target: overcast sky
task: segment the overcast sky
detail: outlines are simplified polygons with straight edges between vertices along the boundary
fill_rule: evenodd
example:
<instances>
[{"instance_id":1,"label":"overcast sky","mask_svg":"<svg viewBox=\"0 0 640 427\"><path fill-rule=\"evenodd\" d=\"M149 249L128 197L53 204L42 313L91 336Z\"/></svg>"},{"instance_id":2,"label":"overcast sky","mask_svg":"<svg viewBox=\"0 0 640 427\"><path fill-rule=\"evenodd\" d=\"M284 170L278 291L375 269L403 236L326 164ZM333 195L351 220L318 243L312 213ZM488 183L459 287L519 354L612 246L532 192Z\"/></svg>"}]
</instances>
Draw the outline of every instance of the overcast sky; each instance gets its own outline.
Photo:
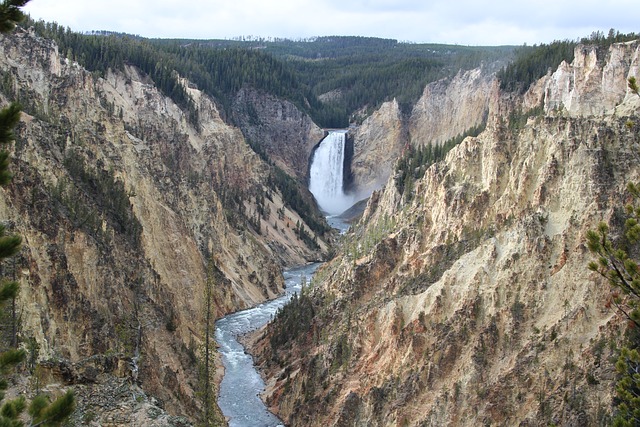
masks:
<instances>
[{"instance_id":1,"label":"overcast sky","mask_svg":"<svg viewBox=\"0 0 640 427\"><path fill-rule=\"evenodd\" d=\"M471 0L198 0L187 1L166 0L31 0L24 9L32 18L57 22L76 31L109 30L162 38L232 38L238 36L254 36L295 38L328 35L353 35L391 38L403 41L474 45L529 44L548 42L558 39L576 39L597 30L607 32L610 27L623 32L640 32L640 3L636 0L584 0L580 1L550 0L531 1L499 0L488 3Z\"/></svg>"}]
</instances>

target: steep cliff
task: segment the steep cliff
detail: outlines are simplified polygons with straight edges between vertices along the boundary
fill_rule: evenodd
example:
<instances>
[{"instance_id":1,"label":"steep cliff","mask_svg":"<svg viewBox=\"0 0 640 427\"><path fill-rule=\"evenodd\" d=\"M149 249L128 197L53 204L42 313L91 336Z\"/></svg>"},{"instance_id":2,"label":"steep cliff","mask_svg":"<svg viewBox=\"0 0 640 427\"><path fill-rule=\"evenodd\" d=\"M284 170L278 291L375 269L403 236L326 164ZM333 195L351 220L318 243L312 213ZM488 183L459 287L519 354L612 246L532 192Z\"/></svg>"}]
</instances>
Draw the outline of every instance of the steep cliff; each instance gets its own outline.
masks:
<instances>
[{"instance_id":1,"label":"steep cliff","mask_svg":"<svg viewBox=\"0 0 640 427\"><path fill-rule=\"evenodd\" d=\"M305 221L285 203L268 165L250 149L240 130L224 123L213 100L183 80L198 114L196 120L156 89L151 81L132 67L99 78L59 54L55 44L20 29L12 35L0 39L1 101L19 100L24 108L13 155L13 183L0 193L0 217L11 222L12 230L22 236L25 244L12 269L22 284L18 305L22 314L21 337L33 337L39 346L39 359L56 361L52 366L71 366L97 354L115 355L129 368L117 370L112 362L92 368L93 380L81 382L82 375L56 375L57 379L82 386L122 376L158 398L170 413L187 415L195 421L201 408L195 393L198 386L197 362L204 333L205 284L212 283L216 316L277 296L282 289L281 267L320 258L327 247L320 235L316 247L300 239L292 224ZM116 424L131 425L126 420Z\"/></svg>"},{"instance_id":2,"label":"steep cliff","mask_svg":"<svg viewBox=\"0 0 640 427\"><path fill-rule=\"evenodd\" d=\"M571 66L564 61L555 72L541 81L545 91L541 94L532 91L537 97L543 95L545 111L560 110L573 117L586 116L596 116L608 113L622 101L627 93L626 76L631 75L637 76L640 72L638 68L638 48L640 42L636 40L631 42L614 44L607 53L606 61L602 59L603 53L592 46L580 46L575 49L574 60Z\"/></svg>"},{"instance_id":3,"label":"steep cliff","mask_svg":"<svg viewBox=\"0 0 640 427\"><path fill-rule=\"evenodd\" d=\"M487 68L483 67L458 73L455 77L434 82L426 86L421 97L413 108L409 121L409 132L412 143L418 145L441 143L462 134L469 129L479 125L486 120L489 110L490 102L496 100L498 95L498 86L494 74Z\"/></svg>"},{"instance_id":4,"label":"steep cliff","mask_svg":"<svg viewBox=\"0 0 640 427\"><path fill-rule=\"evenodd\" d=\"M354 141L354 153L351 168L353 179L353 186L356 193L368 197L373 191L382 187L391 174L395 162L407 141L405 126L399 106L395 99L391 102L386 102L360 125L355 129L353 137Z\"/></svg>"},{"instance_id":5,"label":"steep cliff","mask_svg":"<svg viewBox=\"0 0 640 427\"><path fill-rule=\"evenodd\" d=\"M284 101L270 95L248 88L243 88L234 99L233 110L234 118L247 138L260 147L277 165L306 183L308 175L308 166L309 158L313 149L324 137L324 131L315 124L308 115L304 114L293 104L289 101Z\"/></svg>"},{"instance_id":6,"label":"steep cliff","mask_svg":"<svg viewBox=\"0 0 640 427\"><path fill-rule=\"evenodd\" d=\"M445 160L431 166L413 188L413 198L402 197L392 177L382 191L373 194L361 221L346 237L339 255L318 272L307 295L290 308L291 316L281 316L253 346L270 381L266 400L289 425L381 426L470 425L595 425L605 423L611 409L615 373L609 359L622 334L623 318L609 306L609 286L586 269L592 257L585 245L585 233L603 219L620 225L626 182L640 178L637 162L638 138L638 115L640 99L624 90L598 107L581 105L579 100L592 101L590 85L574 85L572 110L590 114L571 114L548 103L521 126L514 126L508 118L545 100L560 99L566 87L557 87L553 77L566 72L580 76L587 48L579 47L573 65L563 64L557 72L539 82L522 98L498 94L490 98L487 129L477 137L470 137L449 152ZM592 81L605 81L610 74L613 87L626 87L626 78L638 71L638 44L613 45ZM314 317L303 331L286 329L288 318L306 318L311 312ZM606 72L616 64L624 64L613 74Z\"/></svg>"},{"instance_id":7,"label":"steep cliff","mask_svg":"<svg viewBox=\"0 0 640 427\"><path fill-rule=\"evenodd\" d=\"M385 103L361 124L352 130L354 137L353 182L354 192L366 197L373 191L381 188L390 176L395 162L408 144L419 146L430 144L440 144L486 122L491 102L495 103L498 97L498 85L491 67L483 67L462 72L451 78L447 78L428 84L408 117L402 114L396 101Z\"/></svg>"}]
</instances>

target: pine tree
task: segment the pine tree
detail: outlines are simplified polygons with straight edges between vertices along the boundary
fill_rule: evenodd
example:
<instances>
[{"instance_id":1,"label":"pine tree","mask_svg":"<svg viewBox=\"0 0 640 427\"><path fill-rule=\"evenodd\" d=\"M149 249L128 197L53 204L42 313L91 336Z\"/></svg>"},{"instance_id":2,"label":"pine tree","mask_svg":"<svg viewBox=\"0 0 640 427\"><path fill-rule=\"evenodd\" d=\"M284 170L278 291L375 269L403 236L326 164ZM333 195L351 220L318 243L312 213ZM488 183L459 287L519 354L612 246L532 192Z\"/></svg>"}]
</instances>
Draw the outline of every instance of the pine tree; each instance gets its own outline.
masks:
<instances>
[{"instance_id":1,"label":"pine tree","mask_svg":"<svg viewBox=\"0 0 640 427\"><path fill-rule=\"evenodd\" d=\"M72 391L71 390L50 404L46 396L38 396L30 403L28 411L32 418L31 426L58 426L68 418L75 408L75 399ZM0 185L7 185L12 177L9 171L9 151L4 148L14 141L14 129L20 119L20 106L15 102L0 111L0 144L3 148L0 152ZM0 6L0 33L7 33L14 29L16 24L25 17L19 8L26 4L29 0L5 0ZM13 348L0 353L0 401L4 399L4 392L7 388L8 384L4 377L17 365L25 360L26 353L23 349ZM27 406L26 400L23 396L3 403L0 409L0 426L20 427L24 423L18 418ZM8 234L5 225L0 224L0 262L14 255L19 251L22 240L20 236ZM14 281L1 280L0 285L0 305L9 300L14 301L19 291L19 284ZM13 338L13 346L17 345L17 340Z\"/></svg>"},{"instance_id":2,"label":"pine tree","mask_svg":"<svg viewBox=\"0 0 640 427\"><path fill-rule=\"evenodd\" d=\"M628 321L630 326L627 336L627 343L621 347L615 367L619 377L616 386L617 399L615 416L613 420L613 426L623 427L640 425L640 274L640 261L637 256L640 245L640 183L629 183L627 189L633 201L625 207L627 217L622 238L617 242L612 239L609 226L603 222L599 224L597 230L592 230L587 233L587 243L589 250L597 256L597 261L589 262L589 269L599 274L606 279L612 289L611 303L621 312ZM635 76L628 79L628 85L631 92L640 95ZM629 123L631 128L634 123Z\"/></svg>"},{"instance_id":3,"label":"pine tree","mask_svg":"<svg viewBox=\"0 0 640 427\"><path fill-rule=\"evenodd\" d=\"M15 28L16 24L20 22L24 19L24 15L20 9L27 4L29 0L5 0L0 5L0 33L6 33L11 31Z\"/></svg>"},{"instance_id":4,"label":"pine tree","mask_svg":"<svg viewBox=\"0 0 640 427\"><path fill-rule=\"evenodd\" d=\"M640 425L640 372L640 342L636 331L640 323L640 272L637 260L630 256L628 251L615 244L611 237L609 227L606 223L600 223L597 230L588 231L587 237L589 249L598 257L597 261L589 262L589 269L599 274L608 281L613 290L611 302L626 318L635 328L629 329L628 342L620 348L618 359L615 365L619 378L616 388L617 396L617 406L613 426L635 426ZM636 204L627 206L628 218L625 225L625 233L626 245L632 247L637 245L640 241L640 206L638 202L640 198L640 186L630 183L628 189L634 198Z\"/></svg>"},{"instance_id":5,"label":"pine tree","mask_svg":"<svg viewBox=\"0 0 640 427\"><path fill-rule=\"evenodd\" d=\"M628 80L628 86L632 93L636 94L636 95L640 96L640 88L636 79L635 76L631 76Z\"/></svg>"}]
</instances>

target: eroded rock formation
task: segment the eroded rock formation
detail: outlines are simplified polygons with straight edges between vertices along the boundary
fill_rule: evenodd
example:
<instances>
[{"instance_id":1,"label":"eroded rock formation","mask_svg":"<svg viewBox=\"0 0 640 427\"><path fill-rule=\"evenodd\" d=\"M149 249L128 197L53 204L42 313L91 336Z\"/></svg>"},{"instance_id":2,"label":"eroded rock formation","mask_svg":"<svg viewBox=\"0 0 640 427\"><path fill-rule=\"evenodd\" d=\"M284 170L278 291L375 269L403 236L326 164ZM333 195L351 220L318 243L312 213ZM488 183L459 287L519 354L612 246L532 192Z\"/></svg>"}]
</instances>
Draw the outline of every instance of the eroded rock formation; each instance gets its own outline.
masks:
<instances>
[{"instance_id":1,"label":"eroded rock formation","mask_svg":"<svg viewBox=\"0 0 640 427\"><path fill-rule=\"evenodd\" d=\"M298 309L316 316L306 332L292 336L276 322L253 346L270 381L265 401L290 425L331 426L518 425L595 425L605 423L611 410L615 373L609 358L623 331L623 318L607 304L611 292L607 284L587 271L587 263L593 258L585 245L585 233L603 219L621 226L620 207L624 205L626 182L640 178L637 156L640 98L622 89L595 105L600 85L557 86L561 74L583 75L586 48L579 47L574 62L540 81L522 99L507 95L492 96L487 128L479 137L469 137L417 181L411 199L400 193L392 177L381 191L373 193L360 224L346 237L340 255L318 272L310 296ZM638 68L638 44L613 45L599 66L592 66L590 81L607 82L606 87L622 88ZM544 99L544 112L530 117L523 128L509 126L509 113L539 105ZM554 102L569 93L574 101L560 109ZM285 341L275 349L270 343Z\"/></svg>"},{"instance_id":2,"label":"eroded rock formation","mask_svg":"<svg viewBox=\"0 0 640 427\"><path fill-rule=\"evenodd\" d=\"M243 88L235 98L233 108L234 117L247 138L251 140L262 148L266 154L282 168L293 176L297 176L301 181L306 182L308 177L308 166L309 158L313 149L325 136L324 131L317 126L310 118L289 101L284 101L270 95L248 88Z\"/></svg>"},{"instance_id":3,"label":"eroded rock formation","mask_svg":"<svg viewBox=\"0 0 640 427\"><path fill-rule=\"evenodd\" d=\"M385 103L353 131L354 147L354 154L351 167L353 181L354 193L360 194L366 198L373 191L382 187L392 173L394 163L401 153L407 140L405 128L398 102L394 101Z\"/></svg>"},{"instance_id":4,"label":"eroded rock formation","mask_svg":"<svg viewBox=\"0 0 640 427\"><path fill-rule=\"evenodd\" d=\"M409 145L422 146L429 144L441 144L475 127L479 127L486 122L491 103L496 102L498 95L498 84L494 74L487 68L482 67L464 72L460 72L452 78L447 78L428 84L408 117L403 116L396 101L386 102L360 125L351 130L354 136L354 155L352 167L354 192L365 197L382 187L392 173L395 161Z\"/></svg>"},{"instance_id":5,"label":"eroded rock formation","mask_svg":"<svg viewBox=\"0 0 640 427\"><path fill-rule=\"evenodd\" d=\"M127 367L126 373L101 372L99 384L107 384L115 378L142 386L130 394L134 407L137 393L152 393L170 414L187 415L194 422L200 413L197 360L203 339L205 285L212 282L215 314L219 316L276 296L282 289L281 267L320 258L326 247L322 236L318 236L319 249L310 248L295 234L294 225L304 220L284 203L277 188L268 187L269 166L249 148L240 130L224 123L214 101L184 80L199 116L196 122L134 67L99 77L60 55L55 44L22 29L9 36L0 38L1 101L17 99L25 106L14 150L13 182L0 192L0 217L11 222L11 230L23 236L23 248L11 269L22 285L18 306L22 314L21 336L39 343L39 360L61 360L73 365L96 355L116 355Z\"/></svg>"},{"instance_id":6,"label":"eroded rock formation","mask_svg":"<svg viewBox=\"0 0 640 427\"><path fill-rule=\"evenodd\" d=\"M459 73L454 77L437 81L426 86L421 97L413 108L409 121L409 132L412 143L416 145L443 143L486 121L489 110L490 103L496 100L498 95L498 85L494 75L483 67Z\"/></svg>"}]
</instances>

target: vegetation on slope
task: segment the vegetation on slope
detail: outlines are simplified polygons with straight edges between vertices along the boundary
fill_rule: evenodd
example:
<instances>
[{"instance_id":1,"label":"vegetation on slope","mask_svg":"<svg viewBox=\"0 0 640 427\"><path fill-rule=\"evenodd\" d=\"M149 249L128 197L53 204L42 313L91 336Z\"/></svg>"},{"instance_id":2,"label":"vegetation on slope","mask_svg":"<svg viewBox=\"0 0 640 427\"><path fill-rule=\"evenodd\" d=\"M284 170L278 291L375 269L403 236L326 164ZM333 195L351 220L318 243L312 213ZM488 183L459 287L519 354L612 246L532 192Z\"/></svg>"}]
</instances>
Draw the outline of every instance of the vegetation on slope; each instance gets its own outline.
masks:
<instances>
[{"instance_id":1,"label":"vegetation on slope","mask_svg":"<svg viewBox=\"0 0 640 427\"><path fill-rule=\"evenodd\" d=\"M215 49L244 47L263 51L283 60L295 71L301 83L309 90L308 97L314 119L325 127L345 127L354 117L350 115L364 108L371 111L384 102L396 98L405 111L419 98L426 84L441 78L453 75L461 69L471 69L485 62L508 59L514 48L510 46L492 47L475 47L433 44L402 43L396 40L367 37L329 36L295 41L283 39L269 40L261 39L239 40L180 40L184 45L196 43Z\"/></svg>"},{"instance_id":2,"label":"vegetation on slope","mask_svg":"<svg viewBox=\"0 0 640 427\"><path fill-rule=\"evenodd\" d=\"M102 75L110 68L121 70L127 64L134 65L150 76L156 85L179 105L189 111L193 122L197 123L197 116L185 89L179 84L178 77L185 77L220 102L227 113L233 98L242 87L249 86L289 100L311 115L315 122L324 127L347 127L352 113L365 108L370 111L384 102L396 98L405 108L411 105L419 98L426 83L457 73L461 69L477 67L483 62L499 60L509 56L514 47L477 47L400 43L395 40L359 37L325 37L303 41L279 40L275 41L255 40L155 40L107 32L81 34L54 23L29 21L39 35L55 40L62 54L78 62L89 70Z\"/></svg>"},{"instance_id":3,"label":"vegetation on slope","mask_svg":"<svg viewBox=\"0 0 640 427\"><path fill-rule=\"evenodd\" d=\"M459 135L446 141L442 144L428 144L418 147L410 145L396 164L395 182L399 192L408 200L411 200L414 182L422 178L429 167L433 164L445 158L446 154L453 148L459 144L468 136L477 136L486 128L486 122L477 126L471 128Z\"/></svg>"},{"instance_id":4,"label":"vegetation on slope","mask_svg":"<svg viewBox=\"0 0 640 427\"><path fill-rule=\"evenodd\" d=\"M384 102L396 98L403 110L408 111L421 95L426 84L445 77L454 75L461 69L472 69L484 63L508 58L512 51L513 47L473 47L444 45L399 43L394 40L370 40L363 38L334 37L332 38L320 38L311 43L316 59L311 59L307 56L286 56L299 73L302 80L311 88L314 95L333 94L325 102L344 111L345 115L353 114L364 107L371 111Z\"/></svg>"},{"instance_id":5,"label":"vegetation on slope","mask_svg":"<svg viewBox=\"0 0 640 427\"><path fill-rule=\"evenodd\" d=\"M57 24L32 21L28 23L33 26L39 35L55 40L61 53L71 59L77 61L90 71L103 75L110 69L122 70L126 64L136 66L151 77L157 87L170 97L180 106L192 114L191 120L196 121L194 106L184 87L179 83L179 77L185 77L222 104L226 111L230 105L231 99L245 84L274 94L302 105L304 101L304 95L293 72L282 62L262 52L248 49L210 49L196 46L186 47L177 43L153 44L147 40L134 37L115 35L86 35L74 32Z\"/></svg>"},{"instance_id":6,"label":"vegetation on slope","mask_svg":"<svg viewBox=\"0 0 640 427\"><path fill-rule=\"evenodd\" d=\"M113 171L90 167L79 153L72 151L67 151L64 161L64 165L68 172L71 180L59 180L56 186L51 189L51 194L56 201L61 204L76 227L83 229L100 241L108 241L110 235L103 227L103 220L107 220L113 230L119 234L133 246L138 247L141 241L142 231L142 226L134 213L129 199L131 195L125 190L123 182L115 178Z\"/></svg>"},{"instance_id":7,"label":"vegetation on slope","mask_svg":"<svg viewBox=\"0 0 640 427\"><path fill-rule=\"evenodd\" d=\"M75 399L73 391L70 390L52 402L49 396L40 393L28 403L23 395L4 401L0 407L0 425L4 426L23 427L22 414L27 408L30 425L35 426L39 425L52 427L61 426L75 409ZM20 288L14 274L13 280L1 279L0 284L0 318L10 317L11 331L8 342L0 341L0 401L4 400L5 392L9 385L5 376L27 359L27 352L18 346L20 342L16 325L20 322L17 317L16 298ZM14 128L18 123L20 116L20 107L16 102L0 110L0 146L4 147L0 153L0 185L5 186L12 180L9 170L9 151L3 149L15 140ZM11 32L24 17L20 9L30 0L6 0L0 4L0 33ZM20 236L8 233L4 224L0 224L0 263L19 253L22 240ZM32 341L27 343L30 362L37 360L37 345Z\"/></svg>"},{"instance_id":8,"label":"vegetation on slope","mask_svg":"<svg viewBox=\"0 0 640 427\"><path fill-rule=\"evenodd\" d=\"M640 241L640 207L637 202L640 198L640 185L630 183L628 188L635 202L626 207L627 218L621 240L614 242L610 228L606 223L599 224L598 229L590 231L587 236L589 249L599 258L589 264L589 269L598 273L607 280L612 288L613 295L610 302L628 319L630 327L627 331L627 342L619 350L619 356L615 366L619 376L616 388L617 396L617 411L613 426L632 426L640 423L640 377L637 373L640 368L640 335L637 330L640 325L640 274L637 261L637 246Z\"/></svg>"},{"instance_id":9,"label":"vegetation on slope","mask_svg":"<svg viewBox=\"0 0 640 427\"><path fill-rule=\"evenodd\" d=\"M319 216L317 211L313 206L313 202L304 197L297 182L279 167L270 159L261 145L256 143L252 140L248 138L248 142L251 147L261 158L265 162L270 165L271 170L267 178L266 183L267 187L274 191L279 191L286 206L299 214L302 219L309 227L313 231L317 234L322 235L329 231L330 228L324 219ZM301 229L300 235L304 240L304 229ZM265 196L269 197L268 194L262 194L263 198Z\"/></svg>"},{"instance_id":10,"label":"vegetation on slope","mask_svg":"<svg viewBox=\"0 0 640 427\"><path fill-rule=\"evenodd\" d=\"M640 183L629 183L627 189L633 201L625 206L626 216L624 231L618 239L607 223L601 222L596 230L588 231L587 241L590 251L597 256L597 261L589 262L589 269L599 274L607 280L612 289L612 297L610 301L629 322L627 331L626 344L619 349L619 355L615 365L619 378L616 386L617 398L617 406L613 426L634 426L640 424L640 343L640 274L638 248L640 241ZM640 96L640 90L635 77L630 77L628 86L634 94ZM631 121L626 124L631 128L637 125Z\"/></svg>"}]
</instances>

